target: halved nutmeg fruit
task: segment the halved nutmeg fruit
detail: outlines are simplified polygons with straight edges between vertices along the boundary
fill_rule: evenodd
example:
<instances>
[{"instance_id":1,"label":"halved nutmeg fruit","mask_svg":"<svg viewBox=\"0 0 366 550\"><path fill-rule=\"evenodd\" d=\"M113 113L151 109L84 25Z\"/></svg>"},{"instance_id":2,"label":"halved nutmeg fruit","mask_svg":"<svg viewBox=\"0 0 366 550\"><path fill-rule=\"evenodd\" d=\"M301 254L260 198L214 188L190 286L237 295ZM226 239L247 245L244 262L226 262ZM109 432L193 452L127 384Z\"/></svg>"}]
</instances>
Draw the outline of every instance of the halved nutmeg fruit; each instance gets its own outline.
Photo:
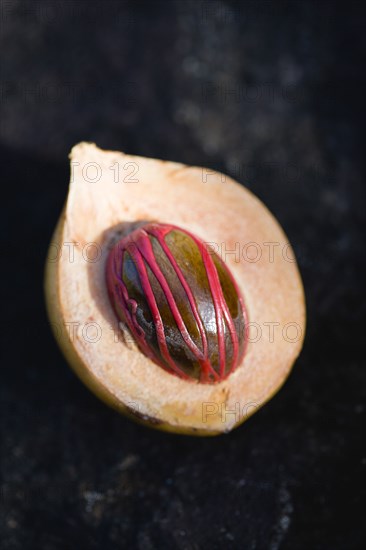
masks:
<instances>
[{"instance_id":1,"label":"halved nutmeg fruit","mask_svg":"<svg viewBox=\"0 0 366 550\"><path fill-rule=\"evenodd\" d=\"M208 169L100 150L94 144L80 143L71 152L71 180L68 198L49 248L45 282L47 307L53 331L70 365L93 392L116 409L150 426L178 433L213 435L227 432L243 422L269 399L282 385L301 349L305 330L305 309L302 283L291 247L277 221L254 195L228 177Z\"/></svg>"}]
</instances>

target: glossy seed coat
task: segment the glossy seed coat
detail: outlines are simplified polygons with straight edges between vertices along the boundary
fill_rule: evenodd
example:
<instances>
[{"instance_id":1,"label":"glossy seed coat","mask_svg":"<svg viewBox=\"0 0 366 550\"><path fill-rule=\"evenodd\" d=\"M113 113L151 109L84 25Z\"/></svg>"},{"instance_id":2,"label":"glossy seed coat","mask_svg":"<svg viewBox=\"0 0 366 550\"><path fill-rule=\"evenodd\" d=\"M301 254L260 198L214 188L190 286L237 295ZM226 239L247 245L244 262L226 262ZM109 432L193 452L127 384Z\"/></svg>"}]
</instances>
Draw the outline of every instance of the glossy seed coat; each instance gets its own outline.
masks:
<instances>
[{"instance_id":1,"label":"glossy seed coat","mask_svg":"<svg viewBox=\"0 0 366 550\"><path fill-rule=\"evenodd\" d=\"M117 317L126 324L142 352L167 371L184 379L196 380L202 383L213 383L224 379L236 369L244 355L246 344L247 317L243 299L233 277L220 257L200 239L187 231L170 224L150 223L135 230L119 241L109 254L106 267L106 281L109 297Z\"/></svg>"}]
</instances>

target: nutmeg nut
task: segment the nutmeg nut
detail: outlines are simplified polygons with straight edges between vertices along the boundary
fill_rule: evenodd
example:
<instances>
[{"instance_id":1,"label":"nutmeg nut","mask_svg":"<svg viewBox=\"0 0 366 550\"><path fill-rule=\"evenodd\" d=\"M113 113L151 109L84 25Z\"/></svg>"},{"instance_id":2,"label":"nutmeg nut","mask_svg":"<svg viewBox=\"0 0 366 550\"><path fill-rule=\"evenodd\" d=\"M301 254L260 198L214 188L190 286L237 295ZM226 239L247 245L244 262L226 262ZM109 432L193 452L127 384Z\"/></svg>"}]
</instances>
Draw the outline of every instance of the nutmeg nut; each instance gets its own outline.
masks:
<instances>
[{"instance_id":1,"label":"nutmeg nut","mask_svg":"<svg viewBox=\"0 0 366 550\"><path fill-rule=\"evenodd\" d=\"M184 379L196 379L202 383L216 382L224 379L235 370L243 356L246 338L246 313L243 299L233 277L220 257L197 237L185 230L170 224L150 223L140 227L119 241L109 254L106 266L106 281L111 303L118 317L127 324L142 352L166 370Z\"/></svg>"}]
</instances>

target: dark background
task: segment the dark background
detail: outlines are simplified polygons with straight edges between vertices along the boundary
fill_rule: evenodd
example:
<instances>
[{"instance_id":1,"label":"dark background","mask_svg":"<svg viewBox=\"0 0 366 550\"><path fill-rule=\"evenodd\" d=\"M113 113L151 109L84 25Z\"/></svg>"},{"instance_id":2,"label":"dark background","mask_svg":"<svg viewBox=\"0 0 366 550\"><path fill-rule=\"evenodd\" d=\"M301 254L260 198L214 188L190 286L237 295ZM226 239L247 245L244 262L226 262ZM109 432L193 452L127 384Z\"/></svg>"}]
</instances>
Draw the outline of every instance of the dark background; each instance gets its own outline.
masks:
<instances>
[{"instance_id":1,"label":"dark background","mask_svg":"<svg viewBox=\"0 0 366 550\"><path fill-rule=\"evenodd\" d=\"M363 73L365 23L359 3L351 2L156 2L1 1L1 122L0 133L2 266L1 271L2 310L1 455L1 547L5 549L138 549L349 550L361 548L364 541L364 502L362 492L366 455L362 451L361 430L364 407L364 355L363 250L364 198L360 129L364 112ZM306 345L287 384L269 404L235 432L212 440L175 436L140 427L115 413L89 393L68 368L50 332L45 312L42 283L47 246L67 193L69 171L67 153L78 140L95 141L100 147L212 167L226 172L253 190L278 217L295 248L307 293L308 323Z\"/></svg>"}]
</instances>

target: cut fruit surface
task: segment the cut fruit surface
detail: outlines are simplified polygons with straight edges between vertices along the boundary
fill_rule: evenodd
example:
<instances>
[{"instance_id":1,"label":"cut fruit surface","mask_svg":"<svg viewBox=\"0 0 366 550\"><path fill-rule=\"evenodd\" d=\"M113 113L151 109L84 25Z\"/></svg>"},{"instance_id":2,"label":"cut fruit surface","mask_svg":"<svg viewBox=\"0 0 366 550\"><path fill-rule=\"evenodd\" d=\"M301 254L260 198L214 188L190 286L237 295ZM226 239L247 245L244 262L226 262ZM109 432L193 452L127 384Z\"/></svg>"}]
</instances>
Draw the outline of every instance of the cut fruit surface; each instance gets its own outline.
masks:
<instances>
[{"instance_id":1,"label":"cut fruit surface","mask_svg":"<svg viewBox=\"0 0 366 550\"><path fill-rule=\"evenodd\" d=\"M118 410L151 426L175 432L200 435L213 435L229 431L244 421L268 400L282 385L301 349L305 330L305 308L303 288L295 259L287 238L278 223L263 204L250 192L227 176L207 169L98 149L93 143L79 143L71 152L71 179L68 197L50 246L46 267L45 289L48 312L55 335L69 363L88 387L103 400ZM248 317L246 351L236 370L223 380L211 385L172 376L140 351L126 326L120 325L110 302L105 281L106 262L110 251L119 240L141 226L153 222L175 225L196 235L216 252L229 268L244 299Z\"/></svg>"}]
</instances>

